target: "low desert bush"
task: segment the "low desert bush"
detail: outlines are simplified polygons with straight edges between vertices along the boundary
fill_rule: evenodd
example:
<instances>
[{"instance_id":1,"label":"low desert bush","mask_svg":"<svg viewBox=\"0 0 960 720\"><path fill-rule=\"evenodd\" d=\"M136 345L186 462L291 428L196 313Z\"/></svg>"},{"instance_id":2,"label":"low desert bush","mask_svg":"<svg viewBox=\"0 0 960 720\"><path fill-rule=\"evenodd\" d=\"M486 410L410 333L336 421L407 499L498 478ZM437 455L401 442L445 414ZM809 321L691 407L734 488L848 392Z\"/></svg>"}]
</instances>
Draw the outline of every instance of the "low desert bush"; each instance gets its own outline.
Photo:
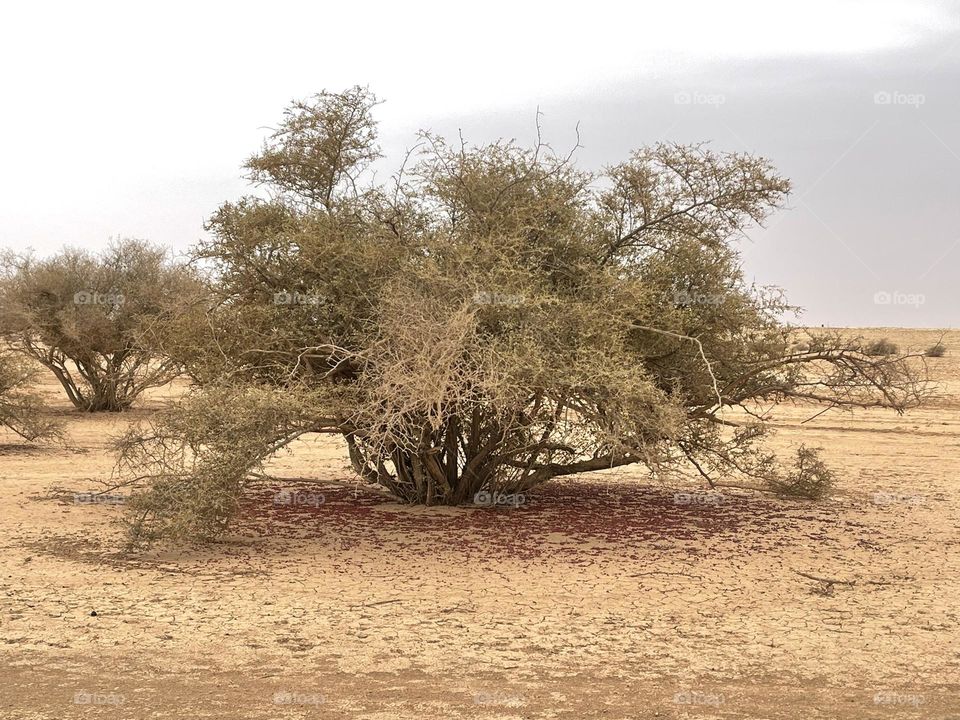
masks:
<instances>
[{"instance_id":1,"label":"low desert bush","mask_svg":"<svg viewBox=\"0 0 960 720\"><path fill-rule=\"evenodd\" d=\"M6 427L27 440L52 439L60 434L59 424L44 417L41 399L31 388L36 379L37 371L25 361L11 354L0 354L0 426Z\"/></svg>"},{"instance_id":2,"label":"low desert bush","mask_svg":"<svg viewBox=\"0 0 960 720\"><path fill-rule=\"evenodd\" d=\"M864 354L871 356L887 356L899 354L899 346L885 338L867 343L864 349Z\"/></svg>"},{"instance_id":3,"label":"low desert bush","mask_svg":"<svg viewBox=\"0 0 960 720\"><path fill-rule=\"evenodd\" d=\"M792 471L783 477L769 481L769 486L776 494L786 497L792 497L815 500L820 499L827 495L833 487L835 482L834 474L819 458L818 449L801 446L798 450Z\"/></svg>"}]
</instances>

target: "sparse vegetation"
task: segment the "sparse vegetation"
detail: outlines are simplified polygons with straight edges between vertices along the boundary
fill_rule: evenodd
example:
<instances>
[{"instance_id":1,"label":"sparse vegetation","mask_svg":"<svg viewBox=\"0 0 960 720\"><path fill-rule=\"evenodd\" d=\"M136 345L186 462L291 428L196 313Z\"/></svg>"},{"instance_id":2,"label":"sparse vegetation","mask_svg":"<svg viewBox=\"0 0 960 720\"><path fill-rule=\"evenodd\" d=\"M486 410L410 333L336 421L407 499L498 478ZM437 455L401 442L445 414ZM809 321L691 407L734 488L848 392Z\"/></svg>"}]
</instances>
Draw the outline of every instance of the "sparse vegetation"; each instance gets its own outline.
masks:
<instances>
[{"instance_id":1,"label":"sparse vegetation","mask_svg":"<svg viewBox=\"0 0 960 720\"><path fill-rule=\"evenodd\" d=\"M835 483L834 473L830 470L820 458L818 450L801 445L798 449L793 468L781 478L771 478L769 482L770 488L779 495L814 500L823 498L831 491Z\"/></svg>"},{"instance_id":2,"label":"sparse vegetation","mask_svg":"<svg viewBox=\"0 0 960 720\"><path fill-rule=\"evenodd\" d=\"M864 349L864 353L869 356L890 356L895 355L900 352L898 345L885 338L867 343Z\"/></svg>"},{"instance_id":3,"label":"sparse vegetation","mask_svg":"<svg viewBox=\"0 0 960 720\"><path fill-rule=\"evenodd\" d=\"M59 424L44 417L42 402L38 395L32 390L38 372L22 359L7 352L0 352L0 423L28 441L57 438L61 432Z\"/></svg>"},{"instance_id":4,"label":"sparse vegetation","mask_svg":"<svg viewBox=\"0 0 960 720\"><path fill-rule=\"evenodd\" d=\"M543 3L11 2L3 6L0 247L0 720L710 720L960 720L960 305L950 292L960 261L956 208L960 186L960 0L838 0L797 4L732 1Z\"/></svg>"}]
</instances>

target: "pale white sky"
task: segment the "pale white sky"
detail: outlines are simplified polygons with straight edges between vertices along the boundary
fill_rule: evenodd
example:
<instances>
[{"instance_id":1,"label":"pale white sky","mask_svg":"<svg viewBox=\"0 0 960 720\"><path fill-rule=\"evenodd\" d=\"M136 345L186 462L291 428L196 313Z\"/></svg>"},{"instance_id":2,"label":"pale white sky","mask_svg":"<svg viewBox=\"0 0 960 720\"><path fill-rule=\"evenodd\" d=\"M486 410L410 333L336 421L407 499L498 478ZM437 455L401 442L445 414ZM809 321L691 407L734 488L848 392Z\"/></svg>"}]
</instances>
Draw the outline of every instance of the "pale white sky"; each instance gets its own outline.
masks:
<instances>
[{"instance_id":1,"label":"pale white sky","mask_svg":"<svg viewBox=\"0 0 960 720\"><path fill-rule=\"evenodd\" d=\"M782 283L795 301L810 307L810 322L960 326L955 277L960 266L960 217L956 213L960 159L958 124L960 3L918 0L767 2L760 1L531 3L512 1L468 6L445 2L330 4L301 2L19 3L6 6L0 37L0 139L4 171L0 176L0 246L51 251L65 244L100 248L112 235L137 236L184 250L201 235L203 220L222 202L246 192L239 168L292 98L363 83L387 101L378 112L385 151L397 155L421 126L454 133L460 127L478 142L506 133L528 139L537 105L545 112L545 127L559 145L571 141L573 124L581 122L584 164L598 166L654 140L712 140L715 148L767 154L796 183L800 203L747 250L747 269L760 280ZM873 302L875 291L925 293L924 306L901 307ZM876 103L877 92L891 92L892 103ZM923 95L923 105L909 104L907 94ZM678 92L695 99L689 105L677 104ZM722 106L696 100L720 96Z\"/></svg>"}]
</instances>

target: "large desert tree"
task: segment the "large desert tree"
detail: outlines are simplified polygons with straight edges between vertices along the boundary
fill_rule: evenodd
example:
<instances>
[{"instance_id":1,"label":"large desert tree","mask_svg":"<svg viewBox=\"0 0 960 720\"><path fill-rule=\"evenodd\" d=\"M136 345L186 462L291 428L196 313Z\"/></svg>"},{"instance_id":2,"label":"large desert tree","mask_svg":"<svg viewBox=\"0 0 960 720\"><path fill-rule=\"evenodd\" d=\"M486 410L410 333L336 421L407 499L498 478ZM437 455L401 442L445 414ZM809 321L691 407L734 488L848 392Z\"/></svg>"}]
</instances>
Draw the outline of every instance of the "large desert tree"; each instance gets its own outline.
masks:
<instances>
[{"instance_id":1,"label":"large desert tree","mask_svg":"<svg viewBox=\"0 0 960 720\"><path fill-rule=\"evenodd\" d=\"M43 260L28 254L6 254L0 267L0 334L12 350L36 360L55 375L74 407L86 411L121 411L127 409L145 389L165 384L181 370L178 362L155 351L157 330L180 317L184 308L201 299L199 282L185 265L171 261L166 251L139 240L115 241L100 255L71 248Z\"/></svg>"},{"instance_id":2,"label":"large desert tree","mask_svg":"<svg viewBox=\"0 0 960 720\"><path fill-rule=\"evenodd\" d=\"M789 309L778 295L747 286L740 270L737 240L785 200L790 185L761 157L666 144L640 149L615 166L591 173L540 141L529 149L504 141L477 147L424 133L399 170L386 182L374 182L370 168L380 162L371 93L358 88L294 104L248 167L251 180L267 192L222 205L209 222L210 239L196 249L215 277L216 310L185 322L171 351L185 362L198 387L174 412L120 442L122 469L141 487L134 527L141 532L215 532L225 526L245 486L259 476L262 462L303 434L342 434L358 476L411 503L468 504L479 491L522 492L552 478L634 464L661 474L687 465L712 483L735 475L765 487L817 487L827 472L808 450L784 468L761 444L769 425L762 409L789 400L840 408L879 406L903 411L923 394L909 357L869 357L838 337L818 337L799 349L781 317Z\"/></svg>"}]
</instances>

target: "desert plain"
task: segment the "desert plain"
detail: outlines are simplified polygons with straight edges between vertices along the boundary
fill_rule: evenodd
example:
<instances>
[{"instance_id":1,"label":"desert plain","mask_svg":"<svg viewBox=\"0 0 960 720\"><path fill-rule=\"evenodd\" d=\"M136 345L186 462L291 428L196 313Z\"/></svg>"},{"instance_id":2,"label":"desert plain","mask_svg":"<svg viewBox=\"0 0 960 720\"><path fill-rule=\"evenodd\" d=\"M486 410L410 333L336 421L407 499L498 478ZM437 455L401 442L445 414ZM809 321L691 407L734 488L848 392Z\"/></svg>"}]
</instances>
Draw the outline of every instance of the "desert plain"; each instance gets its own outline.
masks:
<instances>
[{"instance_id":1,"label":"desert plain","mask_svg":"<svg viewBox=\"0 0 960 720\"><path fill-rule=\"evenodd\" d=\"M27 444L7 431L0 438L0 718L21 720L181 718L465 719L804 718L960 718L960 331L877 329L847 331L870 338L888 337L905 349L925 349L942 338L948 355L926 360L937 394L927 405L901 416L890 410L817 413L811 406L783 405L773 410L777 449L817 445L838 476L836 493L821 502L785 499L740 489L709 490L693 475L663 484L630 467L555 481L533 491L513 508L426 508L401 505L355 480L342 442L329 437L304 440L271 463L271 479L247 495L240 518L227 536L213 543L125 550L122 497L98 496L112 476L111 439L131 423L145 420L184 390L181 381L152 393L133 410L119 415L74 412L52 378L42 386L50 411L67 423L62 445Z\"/></svg>"}]
</instances>

